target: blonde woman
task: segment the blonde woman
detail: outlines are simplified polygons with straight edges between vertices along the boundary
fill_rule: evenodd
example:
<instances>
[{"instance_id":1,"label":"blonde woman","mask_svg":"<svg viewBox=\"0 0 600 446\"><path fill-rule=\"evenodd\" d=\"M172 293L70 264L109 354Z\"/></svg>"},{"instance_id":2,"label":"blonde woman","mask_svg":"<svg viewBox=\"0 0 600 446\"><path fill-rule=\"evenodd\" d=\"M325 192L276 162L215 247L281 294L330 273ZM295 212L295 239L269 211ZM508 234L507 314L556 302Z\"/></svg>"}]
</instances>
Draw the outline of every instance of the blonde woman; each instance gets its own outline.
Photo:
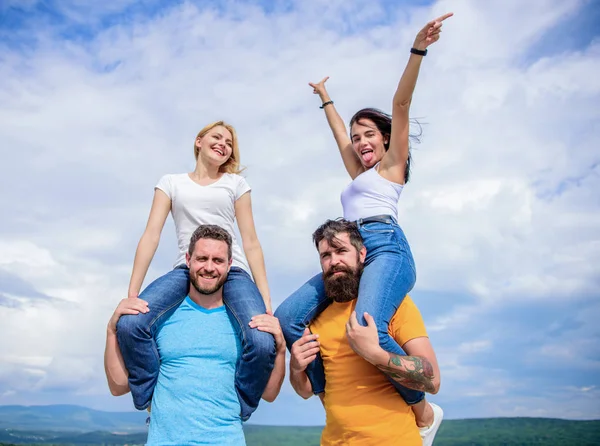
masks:
<instances>
[{"instance_id":1,"label":"blonde woman","mask_svg":"<svg viewBox=\"0 0 600 446\"><path fill-rule=\"evenodd\" d=\"M224 302L234 326L238 327L242 344L242 354L236 369L236 389L240 403L242 420L247 420L258 405L274 366L276 351L285 351L285 346L277 320L270 314L271 305L262 249L255 231L249 185L240 174L240 157L236 132L231 125L218 121L203 128L196 137L194 147L196 162L195 170L190 173L164 175L156 186L148 223L137 248L127 297L137 298L142 284L158 245L167 216L170 212L175 224L179 253L173 270L151 283L138 297L148 304L148 308L139 313L120 316L117 326L117 335L124 362L129 374L128 380L135 407L142 410L150 405L159 370L159 358L154 338L155 328L175 310L187 295L189 286L189 271L185 261L191 235L199 225L219 225L233 237L232 250L233 263L224 286ZM242 241L241 248L234 233L236 218Z\"/></svg>"}]
</instances>

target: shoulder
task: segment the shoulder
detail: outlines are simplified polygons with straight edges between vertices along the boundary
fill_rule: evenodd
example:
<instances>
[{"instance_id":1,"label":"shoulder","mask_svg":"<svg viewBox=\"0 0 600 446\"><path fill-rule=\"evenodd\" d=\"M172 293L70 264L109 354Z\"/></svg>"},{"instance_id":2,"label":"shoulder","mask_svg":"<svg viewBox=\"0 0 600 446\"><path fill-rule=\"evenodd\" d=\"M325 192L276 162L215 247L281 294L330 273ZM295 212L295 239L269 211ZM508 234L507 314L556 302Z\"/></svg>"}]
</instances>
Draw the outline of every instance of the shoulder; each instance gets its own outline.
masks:
<instances>
[{"instance_id":1,"label":"shoulder","mask_svg":"<svg viewBox=\"0 0 600 446\"><path fill-rule=\"evenodd\" d=\"M427 332L425 326L422 316L418 308L412 299L407 295L392 318L390 325L390 330L393 334L393 337L402 345L412 339L419 337L427 336Z\"/></svg>"},{"instance_id":2,"label":"shoulder","mask_svg":"<svg viewBox=\"0 0 600 446\"><path fill-rule=\"evenodd\" d=\"M179 173L175 174L167 174L163 177L168 177L170 180L175 181L180 181L187 180L189 177L188 173Z\"/></svg>"},{"instance_id":3,"label":"shoulder","mask_svg":"<svg viewBox=\"0 0 600 446\"><path fill-rule=\"evenodd\" d=\"M226 180L236 184L244 183L248 183L245 177L241 175L237 174L230 173L226 173L225 172L224 177Z\"/></svg>"},{"instance_id":4,"label":"shoulder","mask_svg":"<svg viewBox=\"0 0 600 446\"><path fill-rule=\"evenodd\" d=\"M402 323L414 316L421 317L421 313L415 303L409 295L406 295L402 301L401 305L398 308L391 321L397 321Z\"/></svg>"},{"instance_id":5,"label":"shoulder","mask_svg":"<svg viewBox=\"0 0 600 446\"><path fill-rule=\"evenodd\" d=\"M177 192L181 187L187 183L186 178L187 174L166 174L161 177L155 186L155 189L158 189L162 191L172 200Z\"/></svg>"},{"instance_id":6,"label":"shoulder","mask_svg":"<svg viewBox=\"0 0 600 446\"><path fill-rule=\"evenodd\" d=\"M188 175L187 173L180 173L176 174L166 174L159 178L159 184L162 183L168 182L169 183L177 182L185 180Z\"/></svg>"},{"instance_id":7,"label":"shoulder","mask_svg":"<svg viewBox=\"0 0 600 446\"><path fill-rule=\"evenodd\" d=\"M234 199L237 201L240 197L250 191L251 187L243 176L236 174L227 173L224 182L232 191L234 195Z\"/></svg>"}]
</instances>

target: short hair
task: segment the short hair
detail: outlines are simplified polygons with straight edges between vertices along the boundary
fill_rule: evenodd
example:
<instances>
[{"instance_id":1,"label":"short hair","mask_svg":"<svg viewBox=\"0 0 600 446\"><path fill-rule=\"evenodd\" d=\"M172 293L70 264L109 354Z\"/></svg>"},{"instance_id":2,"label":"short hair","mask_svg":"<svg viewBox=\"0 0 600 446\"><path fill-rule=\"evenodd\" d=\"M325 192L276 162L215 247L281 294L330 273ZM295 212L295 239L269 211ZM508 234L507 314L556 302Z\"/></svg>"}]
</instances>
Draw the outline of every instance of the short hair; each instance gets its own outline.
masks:
<instances>
[{"instance_id":1,"label":"short hair","mask_svg":"<svg viewBox=\"0 0 600 446\"><path fill-rule=\"evenodd\" d=\"M232 236L224 229L217 225L200 225L194 232L191 237L188 252L191 257L192 255L197 241L201 239L209 239L226 242L228 248L228 260L232 259Z\"/></svg>"},{"instance_id":2,"label":"short hair","mask_svg":"<svg viewBox=\"0 0 600 446\"><path fill-rule=\"evenodd\" d=\"M341 218L334 220L328 220L316 229L313 235L313 241L318 251L319 247L319 243L323 240L326 240L331 246L338 247L339 243L337 240L339 233L346 233L349 235L350 243L355 247L357 251L360 251L364 246L362 237L359 231L358 226L355 222Z\"/></svg>"}]
</instances>

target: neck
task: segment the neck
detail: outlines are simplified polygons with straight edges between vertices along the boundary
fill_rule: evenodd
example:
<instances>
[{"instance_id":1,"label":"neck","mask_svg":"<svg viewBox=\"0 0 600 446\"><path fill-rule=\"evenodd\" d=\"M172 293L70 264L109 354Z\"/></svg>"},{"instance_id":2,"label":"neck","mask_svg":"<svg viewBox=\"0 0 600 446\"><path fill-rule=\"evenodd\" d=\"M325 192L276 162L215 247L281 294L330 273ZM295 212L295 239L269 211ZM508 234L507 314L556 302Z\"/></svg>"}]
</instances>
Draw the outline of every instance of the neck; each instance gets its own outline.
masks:
<instances>
[{"instance_id":1,"label":"neck","mask_svg":"<svg viewBox=\"0 0 600 446\"><path fill-rule=\"evenodd\" d=\"M189 295L190 299L200 306L206 309L212 309L217 308L223 306L223 299L222 288L212 294L208 295L200 293L191 285L190 286Z\"/></svg>"},{"instance_id":2,"label":"neck","mask_svg":"<svg viewBox=\"0 0 600 446\"><path fill-rule=\"evenodd\" d=\"M214 180L219 178L221 174L219 171L219 166L209 165L203 163L199 155L193 175L194 179L199 180L203 180L210 179Z\"/></svg>"}]
</instances>

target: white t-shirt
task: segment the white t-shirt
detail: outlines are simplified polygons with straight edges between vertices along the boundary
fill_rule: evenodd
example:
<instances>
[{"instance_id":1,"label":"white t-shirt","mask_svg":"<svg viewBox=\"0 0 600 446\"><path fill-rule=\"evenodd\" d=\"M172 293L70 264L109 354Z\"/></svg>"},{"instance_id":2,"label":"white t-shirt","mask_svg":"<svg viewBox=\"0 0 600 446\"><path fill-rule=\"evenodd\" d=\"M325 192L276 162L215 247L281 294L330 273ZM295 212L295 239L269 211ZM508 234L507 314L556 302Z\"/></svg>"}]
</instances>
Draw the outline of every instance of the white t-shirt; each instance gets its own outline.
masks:
<instances>
[{"instance_id":1,"label":"white t-shirt","mask_svg":"<svg viewBox=\"0 0 600 446\"><path fill-rule=\"evenodd\" d=\"M341 198L344 218L351 221L355 221L362 218L366 218L379 215L390 215L398 219L398 202L404 186L388 180L381 176L377 170L377 165L359 175L342 191Z\"/></svg>"},{"instance_id":2,"label":"white t-shirt","mask_svg":"<svg viewBox=\"0 0 600 446\"><path fill-rule=\"evenodd\" d=\"M235 201L252 189L244 178L239 175L226 173L218 180L210 185L204 186L198 184L191 179L188 174L170 174L163 176L155 187L165 193L171 200L171 212L175 225L178 242L179 254L174 266L185 264L185 255L188 250L190 239L194 231L202 224L210 224L217 225L228 231L232 238L233 243L232 248L233 259L232 266L240 267L250 274L250 270L244 254L237 241L234 230L235 214Z\"/></svg>"}]
</instances>

